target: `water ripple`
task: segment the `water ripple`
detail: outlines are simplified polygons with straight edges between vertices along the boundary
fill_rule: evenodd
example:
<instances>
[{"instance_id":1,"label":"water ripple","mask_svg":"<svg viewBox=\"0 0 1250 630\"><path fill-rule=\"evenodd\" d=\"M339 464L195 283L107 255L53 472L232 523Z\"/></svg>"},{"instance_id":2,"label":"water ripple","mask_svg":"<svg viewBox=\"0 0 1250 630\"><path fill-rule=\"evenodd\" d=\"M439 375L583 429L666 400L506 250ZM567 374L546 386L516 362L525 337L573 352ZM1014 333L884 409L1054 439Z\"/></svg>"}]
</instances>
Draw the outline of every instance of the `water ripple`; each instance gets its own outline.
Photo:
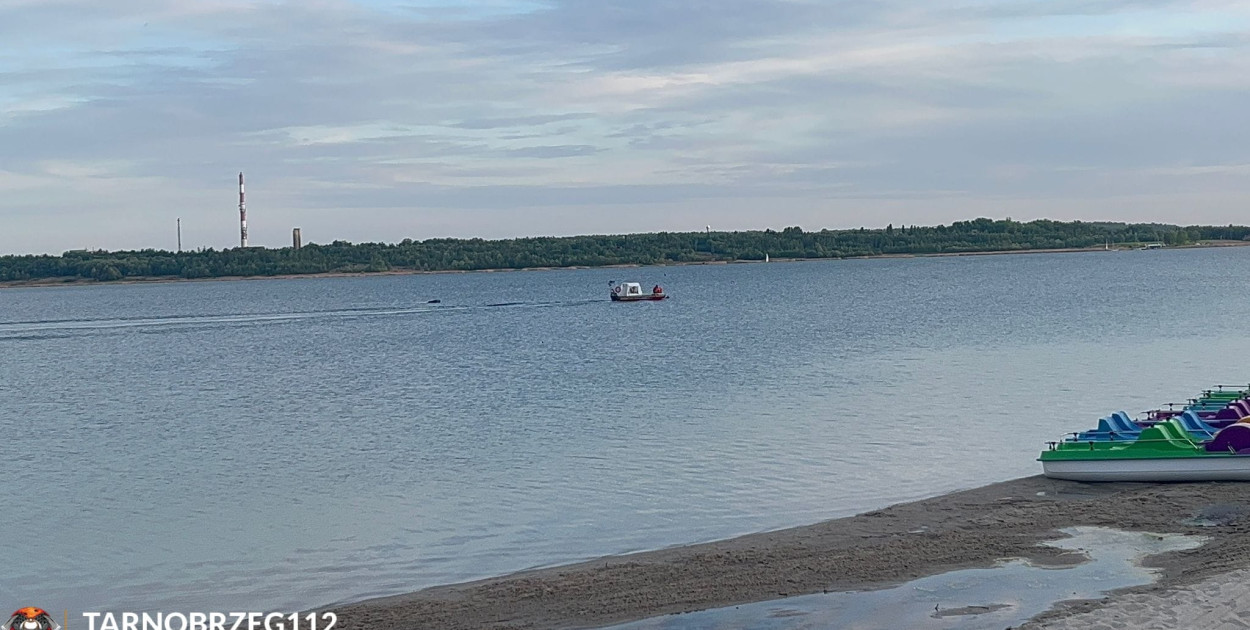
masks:
<instances>
[{"instance_id":1,"label":"water ripple","mask_svg":"<svg viewBox=\"0 0 1250 630\"><path fill-rule=\"evenodd\" d=\"M73 609L267 609L304 608L614 553L657 548L800 524L1034 472L1040 443L1122 407L1132 413L1216 382L1245 382L1236 362L1212 362L1194 349L1217 347L1232 357L1250 349L1241 316L1250 300L1224 279L1250 273L1250 248L1115 255L1017 256L630 269L641 280L662 282L674 299L654 304L611 304L601 290L620 270L317 279L5 290L0 295L0 421L8 455L0 501L41 507L38 527L10 521L0 531L10 568L0 579L5 598ZM1208 295L1204 308L1128 309L1157 295Z\"/></svg>"}]
</instances>

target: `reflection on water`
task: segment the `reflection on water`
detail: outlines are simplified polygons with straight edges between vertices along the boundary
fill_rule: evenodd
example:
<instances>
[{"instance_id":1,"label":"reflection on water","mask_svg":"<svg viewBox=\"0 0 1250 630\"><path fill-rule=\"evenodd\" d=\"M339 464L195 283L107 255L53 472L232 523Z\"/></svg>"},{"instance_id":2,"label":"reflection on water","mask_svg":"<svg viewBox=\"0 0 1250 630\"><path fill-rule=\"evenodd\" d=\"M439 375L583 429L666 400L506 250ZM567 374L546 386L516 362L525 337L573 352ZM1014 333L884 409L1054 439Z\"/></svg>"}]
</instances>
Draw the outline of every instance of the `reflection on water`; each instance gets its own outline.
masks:
<instances>
[{"instance_id":1,"label":"reflection on water","mask_svg":"<svg viewBox=\"0 0 1250 630\"><path fill-rule=\"evenodd\" d=\"M894 588L874 591L811 595L646 620L612 627L615 630L797 630L804 629L875 630L998 630L1018 625L1062 600L1095 599L1112 590L1152 583L1157 572L1139 566L1139 559L1149 555L1196 548L1205 541L1198 537L1131 532L1095 527L1080 527L1062 530L1071 537L1046 544L1083 553L1089 561L1067 568L1043 568L1021 560L1005 562L993 568L956 571L916 580Z\"/></svg>"},{"instance_id":2,"label":"reflection on water","mask_svg":"<svg viewBox=\"0 0 1250 630\"><path fill-rule=\"evenodd\" d=\"M0 504L33 507L38 519L8 518L0 528L6 570L0 574L0 601L35 601L51 610L278 610L314 607L603 555L707 540L806 523L1040 471L1035 458L1043 442L1119 408L1134 412L1218 382L1245 382L1244 364L1208 357L1250 355L1244 324L1250 296L1228 280L1250 276L1250 248L1107 254L1039 255L162 284L0 290L0 433L6 440ZM613 304L605 292L610 279L662 283L672 298L660 303ZM1141 308L1162 296L1186 296L1168 308Z\"/></svg>"}]
</instances>

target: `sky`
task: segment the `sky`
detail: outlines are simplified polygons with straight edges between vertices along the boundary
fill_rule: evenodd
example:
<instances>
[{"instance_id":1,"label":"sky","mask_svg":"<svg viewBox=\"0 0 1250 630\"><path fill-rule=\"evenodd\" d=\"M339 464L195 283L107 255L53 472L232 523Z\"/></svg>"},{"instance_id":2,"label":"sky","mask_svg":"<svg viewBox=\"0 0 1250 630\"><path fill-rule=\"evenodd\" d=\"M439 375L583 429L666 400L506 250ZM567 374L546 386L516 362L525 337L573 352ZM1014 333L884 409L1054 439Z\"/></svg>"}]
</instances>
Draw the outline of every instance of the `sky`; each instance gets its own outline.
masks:
<instances>
[{"instance_id":1,"label":"sky","mask_svg":"<svg viewBox=\"0 0 1250 630\"><path fill-rule=\"evenodd\" d=\"M673 231L848 227L946 223L980 217L1250 224L1250 2L1225 0L477 0L0 0L0 253L57 253L70 249L174 249L180 218L184 248L238 246L237 175L246 173L250 245L287 246L295 226L309 242Z\"/></svg>"}]
</instances>

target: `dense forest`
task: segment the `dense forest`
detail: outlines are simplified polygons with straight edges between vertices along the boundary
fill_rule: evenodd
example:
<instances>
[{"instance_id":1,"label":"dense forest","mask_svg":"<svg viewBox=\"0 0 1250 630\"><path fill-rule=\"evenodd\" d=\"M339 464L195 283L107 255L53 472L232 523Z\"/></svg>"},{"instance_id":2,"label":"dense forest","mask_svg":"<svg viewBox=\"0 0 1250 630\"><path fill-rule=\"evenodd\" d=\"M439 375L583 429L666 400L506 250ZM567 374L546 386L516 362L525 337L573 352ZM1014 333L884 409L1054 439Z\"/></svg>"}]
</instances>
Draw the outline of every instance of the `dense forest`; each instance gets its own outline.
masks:
<instances>
[{"instance_id":1,"label":"dense forest","mask_svg":"<svg viewBox=\"0 0 1250 630\"><path fill-rule=\"evenodd\" d=\"M1076 222L991 220L983 218L933 227L911 226L809 232L793 226L780 231L665 233L526 238L503 240L463 239L405 240L397 244L336 242L326 245L309 244L297 250L255 247L218 250L207 249L177 253L150 249L137 251L70 251L60 255L0 256L0 282L49 279L113 281L128 278L198 278L402 270L437 271L680 263L798 258L839 258L891 254L934 254L1101 247L1106 243L1125 246L1153 243L1184 245L1213 240L1250 240L1250 227Z\"/></svg>"}]
</instances>

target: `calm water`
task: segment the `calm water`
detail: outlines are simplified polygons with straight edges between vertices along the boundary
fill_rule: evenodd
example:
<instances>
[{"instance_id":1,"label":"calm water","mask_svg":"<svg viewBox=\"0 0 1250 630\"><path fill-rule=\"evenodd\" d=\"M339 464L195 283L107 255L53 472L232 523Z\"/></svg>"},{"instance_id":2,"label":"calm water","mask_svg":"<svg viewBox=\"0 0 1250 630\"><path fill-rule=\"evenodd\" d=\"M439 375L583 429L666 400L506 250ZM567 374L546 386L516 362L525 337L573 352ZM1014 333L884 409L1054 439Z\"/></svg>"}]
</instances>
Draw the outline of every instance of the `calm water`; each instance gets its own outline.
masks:
<instances>
[{"instance_id":1,"label":"calm water","mask_svg":"<svg viewBox=\"0 0 1250 630\"><path fill-rule=\"evenodd\" d=\"M845 261L692 267L109 286L0 290L0 423L6 451L0 495L8 515L0 525L0 599L58 610L275 610L319 606L606 554L667 546L795 525L1040 471L1035 459L1042 442L1120 408L1135 412L1218 382L1250 382L1245 316L1250 310L1250 248L1204 250ZM663 304L613 304L604 299L609 278L663 283L673 297Z\"/></svg>"}]
</instances>

